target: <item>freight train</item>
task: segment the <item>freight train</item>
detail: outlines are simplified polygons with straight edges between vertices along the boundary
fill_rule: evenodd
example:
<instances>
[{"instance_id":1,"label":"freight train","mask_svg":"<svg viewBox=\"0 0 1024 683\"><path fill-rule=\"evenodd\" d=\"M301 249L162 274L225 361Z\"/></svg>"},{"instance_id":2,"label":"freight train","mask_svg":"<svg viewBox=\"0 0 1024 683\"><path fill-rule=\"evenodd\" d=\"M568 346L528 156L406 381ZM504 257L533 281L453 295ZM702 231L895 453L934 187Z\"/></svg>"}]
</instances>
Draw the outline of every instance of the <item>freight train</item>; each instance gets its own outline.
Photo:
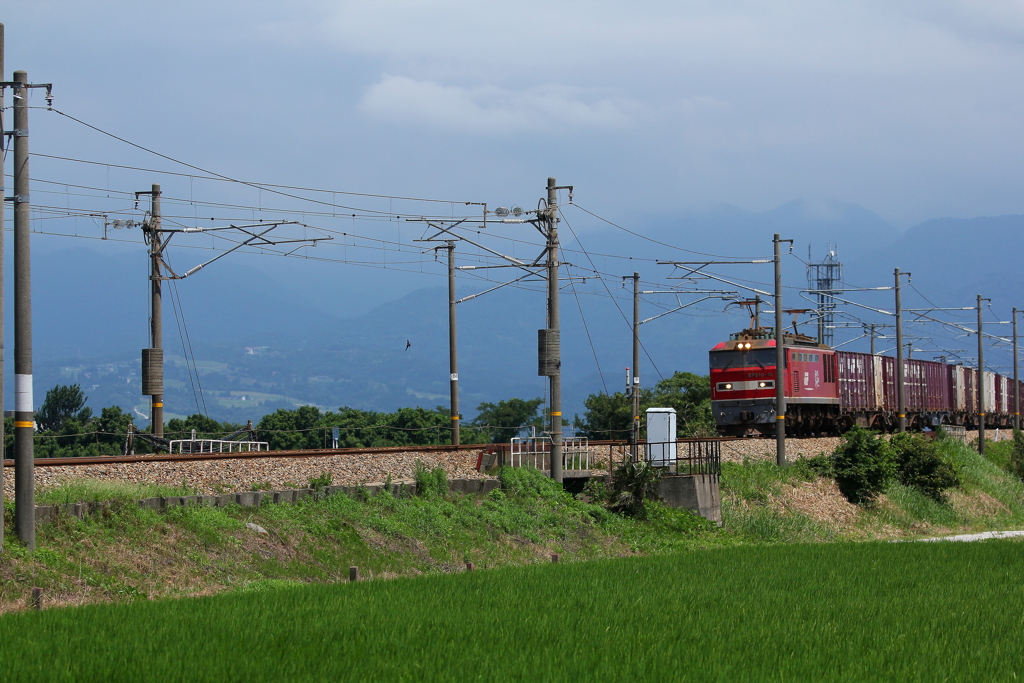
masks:
<instances>
[{"instance_id":1,"label":"freight train","mask_svg":"<svg viewBox=\"0 0 1024 683\"><path fill-rule=\"evenodd\" d=\"M776 366L776 343L773 329L757 328L731 335L729 341L717 344L710 352L711 405L718 432L730 436L774 435L776 420L776 382L783 382L786 405L786 432L795 436L841 434L855 425L882 431L893 431L898 425L895 357L834 350L807 336L787 333L783 337L785 366L780 374ZM986 371L979 382L977 369L924 360L904 359L904 393L907 429L917 430L945 425L961 425L971 430L979 427L978 387L984 392L984 421L987 428L1012 427L1016 394L1024 388L1024 383Z\"/></svg>"}]
</instances>

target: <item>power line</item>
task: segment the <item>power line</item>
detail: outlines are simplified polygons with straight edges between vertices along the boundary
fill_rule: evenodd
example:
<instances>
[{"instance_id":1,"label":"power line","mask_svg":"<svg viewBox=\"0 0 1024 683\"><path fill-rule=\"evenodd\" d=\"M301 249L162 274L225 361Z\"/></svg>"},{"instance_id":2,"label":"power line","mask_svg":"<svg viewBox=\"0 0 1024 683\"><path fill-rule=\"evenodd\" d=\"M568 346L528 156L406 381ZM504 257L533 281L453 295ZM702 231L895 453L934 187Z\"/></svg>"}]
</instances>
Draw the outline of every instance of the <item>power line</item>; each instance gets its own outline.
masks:
<instances>
[{"instance_id":1,"label":"power line","mask_svg":"<svg viewBox=\"0 0 1024 683\"><path fill-rule=\"evenodd\" d=\"M119 141L123 143L164 159L212 176L220 180L240 184L292 198L330 206L337 206L337 205L291 194L274 188L291 189L286 186L279 186L243 181L182 161L130 141L79 119L57 109L48 109L54 112L90 129ZM460 203L465 205L474 204L483 204L476 202L457 202L450 200L422 200L385 195L376 195L377 197L395 199L408 199L412 201L428 201L452 204ZM327 190L304 188L299 191L332 192ZM373 196L375 195L352 193L343 193L359 196ZM372 213L385 213L374 211Z\"/></svg>"},{"instance_id":2,"label":"power line","mask_svg":"<svg viewBox=\"0 0 1024 683\"><path fill-rule=\"evenodd\" d=\"M598 278L604 287L609 297L612 301L626 325L632 332L632 326L629 320L625 315L604 279L605 278ZM596 266L588 253L587 253L577 235L566 218L563 212L559 208L559 212L581 250L591 264L594 272L598 272ZM641 341L640 345L651 364L661 379L665 379L645 346Z\"/></svg>"},{"instance_id":3,"label":"power line","mask_svg":"<svg viewBox=\"0 0 1024 683\"><path fill-rule=\"evenodd\" d=\"M735 256L726 256L701 252L680 247L654 239L615 223L592 212L577 203L571 205L599 220L630 234L655 244L688 253L716 258L740 258Z\"/></svg>"}]
</instances>

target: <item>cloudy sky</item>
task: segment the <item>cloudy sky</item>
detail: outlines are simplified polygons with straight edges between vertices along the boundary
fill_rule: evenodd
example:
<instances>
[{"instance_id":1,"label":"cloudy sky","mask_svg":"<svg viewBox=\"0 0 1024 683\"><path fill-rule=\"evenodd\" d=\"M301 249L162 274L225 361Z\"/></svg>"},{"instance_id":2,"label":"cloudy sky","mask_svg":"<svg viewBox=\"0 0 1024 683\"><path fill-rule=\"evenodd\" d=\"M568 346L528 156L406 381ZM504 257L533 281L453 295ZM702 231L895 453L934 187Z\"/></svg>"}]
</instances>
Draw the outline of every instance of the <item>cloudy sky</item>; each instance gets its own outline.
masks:
<instances>
[{"instance_id":1,"label":"cloudy sky","mask_svg":"<svg viewBox=\"0 0 1024 683\"><path fill-rule=\"evenodd\" d=\"M217 172L265 181L348 190L505 203L536 201L549 174L576 186L579 201L612 216L668 214L718 202L761 211L794 199L836 199L861 204L902 228L931 217L1024 213L1021 160L1024 143L1024 2L995 0L723 2L471 2L463 0L248 1L156 2L7 0L0 19L6 26L6 72L24 68L34 82L54 82L57 108L139 143ZM123 163L141 162L142 155L51 114L38 112L32 120L32 151Z\"/></svg>"}]
</instances>

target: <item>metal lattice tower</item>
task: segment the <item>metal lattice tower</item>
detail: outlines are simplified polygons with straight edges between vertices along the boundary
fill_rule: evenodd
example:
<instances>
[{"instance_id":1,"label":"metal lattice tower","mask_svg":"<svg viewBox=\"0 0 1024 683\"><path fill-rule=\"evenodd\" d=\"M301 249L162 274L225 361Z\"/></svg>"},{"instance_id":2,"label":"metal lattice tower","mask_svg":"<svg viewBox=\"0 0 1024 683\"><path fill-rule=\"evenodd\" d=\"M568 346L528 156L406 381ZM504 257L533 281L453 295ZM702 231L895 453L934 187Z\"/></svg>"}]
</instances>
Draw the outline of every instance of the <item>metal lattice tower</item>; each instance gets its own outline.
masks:
<instances>
[{"instance_id":1,"label":"metal lattice tower","mask_svg":"<svg viewBox=\"0 0 1024 683\"><path fill-rule=\"evenodd\" d=\"M815 296L818 322L818 341L831 347L834 343L834 315L836 306L834 294L838 292L836 288L842 277L842 263L837 260L837 249L833 246L829 250L825 258L819 262L812 262L809 249L807 271L808 287Z\"/></svg>"}]
</instances>

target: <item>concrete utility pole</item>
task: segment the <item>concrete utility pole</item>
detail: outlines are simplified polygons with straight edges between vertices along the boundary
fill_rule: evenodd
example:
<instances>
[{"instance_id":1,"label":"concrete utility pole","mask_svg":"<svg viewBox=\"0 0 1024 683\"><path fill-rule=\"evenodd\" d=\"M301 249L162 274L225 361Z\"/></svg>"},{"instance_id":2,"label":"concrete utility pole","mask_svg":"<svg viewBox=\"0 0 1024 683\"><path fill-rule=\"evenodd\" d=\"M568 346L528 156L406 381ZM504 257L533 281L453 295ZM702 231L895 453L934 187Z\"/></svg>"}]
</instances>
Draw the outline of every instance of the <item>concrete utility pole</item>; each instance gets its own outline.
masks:
<instances>
[{"instance_id":1,"label":"concrete utility pole","mask_svg":"<svg viewBox=\"0 0 1024 683\"><path fill-rule=\"evenodd\" d=\"M34 421L30 252L30 214L28 124L28 80L26 71L16 71L13 76L15 84L14 91L14 234L15 372L15 526L19 538L30 551L35 549L34 452Z\"/></svg>"},{"instance_id":2,"label":"concrete utility pole","mask_svg":"<svg viewBox=\"0 0 1024 683\"><path fill-rule=\"evenodd\" d=\"M781 254L781 243L787 240L781 240L780 235L776 233L773 238L774 252L774 287L776 358L776 441L777 453L776 462L779 467L786 467L785 436L786 432L785 419L786 407L784 391L785 379L785 358L783 324L782 285Z\"/></svg>"},{"instance_id":3,"label":"concrete utility pole","mask_svg":"<svg viewBox=\"0 0 1024 683\"><path fill-rule=\"evenodd\" d=\"M898 432L906 432L906 423L904 363L902 317L901 288L901 271L897 267L894 272L895 280L895 306L896 328L896 346L897 356L896 361L897 405Z\"/></svg>"},{"instance_id":4,"label":"concrete utility pole","mask_svg":"<svg viewBox=\"0 0 1024 683\"><path fill-rule=\"evenodd\" d=\"M979 426L978 449L980 454L984 456L985 450L985 391L986 385L984 377L984 355L983 332L983 312L982 303L984 300L979 293L977 296L978 348L978 375L977 400L979 419Z\"/></svg>"},{"instance_id":5,"label":"concrete utility pole","mask_svg":"<svg viewBox=\"0 0 1024 683\"><path fill-rule=\"evenodd\" d=\"M446 247L448 254L449 325L450 388L451 436L452 444L456 446L460 445L460 424L458 378L457 349L456 304L455 269L454 255L455 249L454 241L448 241Z\"/></svg>"},{"instance_id":6,"label":"concrete utility pole","mask_svg":"<svg viewBox=\"0 0 1024 683\"><path fill-rule=\"evenodd\" d=\"M562 445L562 413L560 343L559 276L557 222L557 187L555 178L549 177L547 183L546 229L547 247L547 287L548 291L547 320L547 329L541 334L545 342L542 350L549 379L550 401L550 427L551 433L550 472L552 479L561 484L563 480Z\"/></svg>"},{"instance_id":7,"label":"concrete utility pole","mask_svg":"<svg viewBox=\"0 0 1024 683\"><path fill-rule=\"evenodd\" d=\"M754 329L760 329L760 306L762 302L759 294L755 296L754 303Z\"/></svg>"},{"instance_id":8,"label":"concrete utility pole","mask_svg":"<svg viewBox=\"0 0 1024 683\"><path fill-rule=\"evenodd\" d=\"M161 262L163 250L166 244L161 235L161 211L160 202L161 190L159 184L153 184L151 191L135 193L138 195L151 194L151 207L149 220L141 227L150 247L151 270L150 279L151 286L150 348L142 350L142 394L151 396L151 432L155 437L162 438L164 434L163 407L164 379L164 371L162 337L162 279Z\"/></svg>"},{"instance_id":9,"label":"concrete utility pole","mask_svg":"<svg viewBox=\"0 0 1024 683\"><path fill-rule=\"evenodd\" d=\"M0 159L0 417L3 413L4 403L4 331L4 215L6 200L6 189L4 185L5 174L2 161L5 155L3 152L6 148L5 132L2 123L2 114L0 114ZM4 25L0 22L0 82L5 81L4 56ZM6 458L6 453L3 453L4 435L3 419L0 419L0 459ZM0 461L0 511L3 511L3 467ZM4 525L0 519L0 553L3 553L4 533ZM5 89L0 86L0 112L4 111L4 99Z\"/></svg>"},{"instance_id":10,"label":"concrete utility pole","mask_svg":"<svg viewBox=\"0 0 1024 683\"><path fill-rule=\"evenodd\" d=\"M640 353L640 318L639 307L640 303L639 274L635 271L632 277L633 283L633 319L632 380L630 389L632 418L630 435L632 444L631 453L633 461L637 462L639 458L638 445L640 434L640 375L639 371Z\"/></svg>"},{"instance_id":11,"label":"concrete utility pole","mask_svg":"<svg viewBox=\"0 0 1024 683\"><path fill-rule=\"evenodd\" d=\"M876 327L874 323L869 325L870 333L870 355L873 356L875 355L875 331Z\"/></svg>"},{"instance_id":12,"label":"concrete utility pole","mask_svg":"<svg viewBox=\"0 0 1024 683\"><path fill-rule=\"evenodd\" d=\"M1017 309L1014 307L1014 429L1021 429L1021 391L1020 378L1017 373L1019 372L1017 357Z\"/></svg>"}]
</instances>

